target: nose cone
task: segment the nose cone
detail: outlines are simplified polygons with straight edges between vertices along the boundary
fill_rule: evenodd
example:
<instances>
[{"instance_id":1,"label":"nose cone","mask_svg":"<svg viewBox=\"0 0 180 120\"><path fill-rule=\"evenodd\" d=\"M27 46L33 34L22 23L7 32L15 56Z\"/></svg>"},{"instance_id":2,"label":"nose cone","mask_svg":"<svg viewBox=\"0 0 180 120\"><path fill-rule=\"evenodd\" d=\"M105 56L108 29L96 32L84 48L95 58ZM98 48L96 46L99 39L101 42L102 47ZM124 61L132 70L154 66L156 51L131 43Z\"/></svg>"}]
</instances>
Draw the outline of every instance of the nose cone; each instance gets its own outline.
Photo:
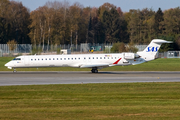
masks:
<instances>
[{"instance_id":1,"label":"nose cone","mask_svg":"<svg viewBox=\"0 0 180 120\"><path fill-rule=\"evenodd\" d=\"M4 66L8 67L9 63L6 63Z\"/></svg>"},{"instance_id":2,"label":"nose cone","mask_svg":"<svg viewBox=\"0 0 180 120\"><path fill-rule=\"evenodd\" d=\"M10 62L9 62L4 65L7 67L9 68L7 69L12 69L11 64Z\"/></svg>"}]
</instances>

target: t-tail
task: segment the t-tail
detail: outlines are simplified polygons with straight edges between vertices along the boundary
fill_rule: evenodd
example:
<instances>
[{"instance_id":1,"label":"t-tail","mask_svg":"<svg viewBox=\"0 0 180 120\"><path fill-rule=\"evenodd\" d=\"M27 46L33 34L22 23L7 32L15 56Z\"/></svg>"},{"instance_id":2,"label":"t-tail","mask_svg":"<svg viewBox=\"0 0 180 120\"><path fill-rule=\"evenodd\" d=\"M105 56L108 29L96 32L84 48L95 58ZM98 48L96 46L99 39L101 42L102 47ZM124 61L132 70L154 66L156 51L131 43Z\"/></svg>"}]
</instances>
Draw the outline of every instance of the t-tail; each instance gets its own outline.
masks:
<instances>
[{"instance_id":1,"label":"t-tail","mask_svg":"<svg viewBox=\"0 0 180 120\"><path fill-rule=\"evenodd\" d=\"M141 55L141 59L142 57L145 61L149 61L154 60L157 53L163 43L173 43L170 41L168 41L160 39L153 39L149 45L143 50L145 51L137 52L137 53L140 57Z\"/></svg>"}]
</instances>

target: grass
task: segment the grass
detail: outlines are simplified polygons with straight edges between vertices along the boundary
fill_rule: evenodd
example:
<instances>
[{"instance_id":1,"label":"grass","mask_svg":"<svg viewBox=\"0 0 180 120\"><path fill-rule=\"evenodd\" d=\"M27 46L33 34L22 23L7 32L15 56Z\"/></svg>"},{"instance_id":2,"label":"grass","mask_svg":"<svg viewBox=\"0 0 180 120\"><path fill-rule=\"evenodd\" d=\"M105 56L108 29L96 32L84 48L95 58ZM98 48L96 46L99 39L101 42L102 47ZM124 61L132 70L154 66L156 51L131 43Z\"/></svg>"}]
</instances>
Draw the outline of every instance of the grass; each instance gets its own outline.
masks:
<instances>
[{"instance_id":1,"label":"grass","mask_svg":"<svg viewBox=\"0 0 180 120\"><path fill-rule=\"evenodd\" d=\"M175 119L180 119L180 83L122 83L120 84L88 84L66 85L56 85L22 86L6 86L0 87L0 119L4 120L9 119L17 120L26 119L26 120L31 119L39 120L41 119L45 120L52 119L81 120L79 119L88 120L96 120L100 119L111 120L117 119L126 120L134 119L132 120L154 120L158 119L162 120Z\"/></svg>"},{"instance_id":2,"label":"grass","mask_svg":"<svg viewBox=\"0 0 180 120\"><path fill-rule=\"evenodd\" d=\"M123 66L117 66L113 67L105 68L99 71L180 71L180 59L173 59L175 58L168 59L162 58L164 59L156 59L156 60L141 64L137 65ZM91 70L87 68L83 69L77 68L61 67L57 67L53 68L22 68L18 68L17 71L89 71ZM8 69L3 65L14 58L11 57L4 57L0 58L0 71L13 71Z\"/></svg>"},{"instance_id":3,"label":"grass","mask_svg":"<svg viewBox=\"0 0 180 120\"><path fill-rule=\"evenodd\" d=\"M0 119L6 120L11 119L16 120L27 119L25 120L33 119L38 120L42 119L45 120L56 119L77 120L81 119L86 120L96 120L100 119L111 120L117 119L128 120L132 119L135 120L159 120L180 119L180 83L120 83L116 84L88 84L66 85L50 85L16 86L0 86ZM179 59L156 59L156 60L138 65L132 66L119 66L102 69L104 71L180 71L180 64ZM88 71L91 69L67 68L40 68L38 69L34 68L20 69L16 69L19 71L81 71ZM12 59L9 57L5 58L0 58L0 71L13 71L8 69L3 65Z\"/></svg>"}]
</instances>

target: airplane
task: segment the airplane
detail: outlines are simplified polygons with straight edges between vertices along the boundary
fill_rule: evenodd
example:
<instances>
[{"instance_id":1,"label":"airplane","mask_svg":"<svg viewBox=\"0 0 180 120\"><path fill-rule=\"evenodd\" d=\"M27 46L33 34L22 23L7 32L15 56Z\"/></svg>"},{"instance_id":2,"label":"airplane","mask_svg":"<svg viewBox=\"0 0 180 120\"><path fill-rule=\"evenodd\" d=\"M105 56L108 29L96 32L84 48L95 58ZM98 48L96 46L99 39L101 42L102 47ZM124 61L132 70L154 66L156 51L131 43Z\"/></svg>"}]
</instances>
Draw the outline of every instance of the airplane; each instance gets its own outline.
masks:
<instances>
[{"instance_id":1,"label":"airplane","mask_svg":"<svg viewBox=\"0 0 180 120\"><path fill-rule=\"evenodd\" d=\"M13 73L14 72L16 72L16 68L30 68L49 67L67 67L86 68L92 68L91 72L94 73L98 73L98 70L104 68L114 66L115 66L135 65L150 61L155 59L156 54L163 43L173 43L170 41L168 41L160 39L153 39L147 47L142 51L135 53L128 52L120 53L114 53L94 54L80 54L60 55L35 55L19 56L15 58L9 62L5 64L6 67L10 69L14 69Z\"/></svg>"}]
</instances>

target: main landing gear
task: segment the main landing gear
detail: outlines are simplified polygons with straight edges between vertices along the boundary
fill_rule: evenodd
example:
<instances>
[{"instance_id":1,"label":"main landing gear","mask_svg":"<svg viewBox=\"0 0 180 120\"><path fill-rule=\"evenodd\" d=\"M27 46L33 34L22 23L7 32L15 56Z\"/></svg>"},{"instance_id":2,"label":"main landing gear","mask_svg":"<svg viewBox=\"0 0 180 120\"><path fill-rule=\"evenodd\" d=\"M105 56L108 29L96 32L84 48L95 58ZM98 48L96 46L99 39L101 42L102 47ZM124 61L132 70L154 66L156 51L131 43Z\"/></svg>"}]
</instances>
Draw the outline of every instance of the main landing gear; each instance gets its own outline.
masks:
<instances>
[{"instance_id":1,"label":"main landing gear","mask_svg":"<svg viewBox=\"0 0 180 120\"><path fill-rule=\"evenodd\" d=\"M98 72L97 68L92 68L91 72L94 73L98 73Z\"/></svg>"}]
</instances>

